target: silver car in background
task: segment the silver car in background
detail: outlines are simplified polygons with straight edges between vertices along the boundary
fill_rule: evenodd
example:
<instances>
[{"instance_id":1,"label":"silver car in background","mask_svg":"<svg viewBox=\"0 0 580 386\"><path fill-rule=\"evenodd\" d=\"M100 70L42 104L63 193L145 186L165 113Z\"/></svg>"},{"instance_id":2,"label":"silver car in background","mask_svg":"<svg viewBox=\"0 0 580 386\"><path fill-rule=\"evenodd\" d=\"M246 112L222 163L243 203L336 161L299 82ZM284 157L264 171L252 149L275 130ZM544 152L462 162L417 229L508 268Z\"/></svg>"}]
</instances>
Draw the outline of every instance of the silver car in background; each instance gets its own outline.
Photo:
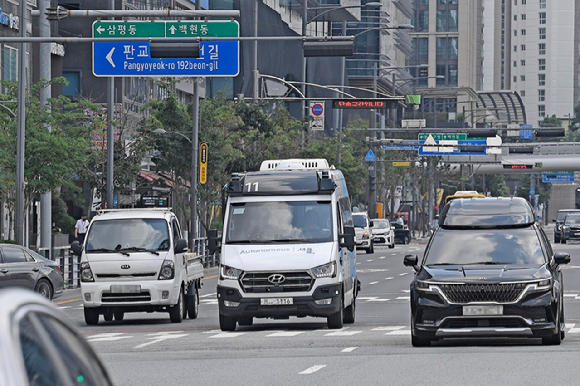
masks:
<instances>
[{"instance_id":1,"label":"silver car in background","mask_svg":"<svg viewBox=\"0 0 580 386\"><path fill-rule=\"evenodd\" d=\"M91 347L59 309L48 300L30 291L17 288L0 289L0 386L48 385L71 386L76 385L109 386L113 384L104 366Z\"/></svg>"}]
</instances>

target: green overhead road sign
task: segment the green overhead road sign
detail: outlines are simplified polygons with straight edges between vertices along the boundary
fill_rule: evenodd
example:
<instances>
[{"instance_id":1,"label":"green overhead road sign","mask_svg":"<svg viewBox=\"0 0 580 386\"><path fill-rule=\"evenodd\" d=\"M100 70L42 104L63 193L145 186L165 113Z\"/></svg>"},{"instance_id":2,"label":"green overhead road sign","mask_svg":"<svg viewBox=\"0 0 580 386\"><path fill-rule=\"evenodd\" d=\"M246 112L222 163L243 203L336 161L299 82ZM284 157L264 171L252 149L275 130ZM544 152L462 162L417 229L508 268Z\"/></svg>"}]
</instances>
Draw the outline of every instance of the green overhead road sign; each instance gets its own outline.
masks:
<instances>
[{"instance_id":1,"label":"green overhead road sign","mask_svg":"<svg viewBox=\"0 0 580 386\"><path fill-rule=\"evenodd\" d=\"M122 38L145 37L159 38L202 37L206 36L223 37L239 37L239 24L235 21L96 21L93 25L93 36L97 38L102 37L124 39Z\"/></svg>"}]
</instances>

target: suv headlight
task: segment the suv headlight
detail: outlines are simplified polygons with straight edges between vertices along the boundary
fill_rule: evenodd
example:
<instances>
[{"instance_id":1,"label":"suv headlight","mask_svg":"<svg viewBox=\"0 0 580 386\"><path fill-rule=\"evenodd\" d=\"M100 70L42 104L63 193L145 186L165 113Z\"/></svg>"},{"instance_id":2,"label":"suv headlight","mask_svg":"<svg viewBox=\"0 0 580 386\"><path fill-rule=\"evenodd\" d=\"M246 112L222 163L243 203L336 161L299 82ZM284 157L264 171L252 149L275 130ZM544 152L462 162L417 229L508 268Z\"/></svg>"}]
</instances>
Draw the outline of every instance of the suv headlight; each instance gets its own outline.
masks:
<instances>
[{"instance_id":1,"label":"suv headlight","mask_svg":"<svg viewBox=\"0 0 580 386\"><path fill-rule=\"evenodd\" d=\"M562 230L562 226L563 227L561 224L557 224L559 225L556 225L556 229L558 230Z\"/></svg>"},{"instance_id":2,"label":"suv headlight","mask_svg":"<svg viewBox=\"0 0 580 386\"><path fill-rule=\"evenodd\" d=\"M422 290L426 291L430 290L430 285L429 283L417 280L416 282L415 280L415 286L418 290Z\"/></svg>"},{"instance_id":3,"label":"suv headlight","mask_svg":"<svg viewBox=\"0 0 580 386\"><path fill-rule=\"evenodd\" d=\"M84 262L82 263L81 264L81 282L94 282L94 277L92 271L88 262Z\"/></svg>"},{"instance_id":4,"label":"suv headlight","mask_svg":"<svg viewBox=\"0 0 580 386\"><path fill-rule=\"evenodd\" d=\"M223 265L222 264L220 271L222 281L223 279L238 280L243 273L243 271L242 270L227 266Z\"/></svg>"},{"instance_id":5,"label":"suv headlight","mask_svg":"<svg viewBox=\"0 0 580 386\"><path fill-rule=\"evenodd\" d=\"M543 290L550 289L552 285L552 279L550 278L542 280L541 280L535 283L536 285L536 289L539 290Z\"/></svg>"},{"instance_id":6,"label":"suv headlight","mask_svg":"<svg viewBox=\"0 0 580 386\"><path fill-rule=\"evenodd\" d=\"M164 260L162 264L158 280L169 280L173 279L175 275L175 271L174 262L170 260Z\"/></svg>"},{"instance_id":7,"label":"suv headlight","mask_svg":"<svg viewBox=\"0 0 580 386\"><path fill-rule=\"evenodd\" d=\"M335 262L331 262L311 269L311 271L315 278L335 277L336 271L336 266Z\"/></svg>"}]
</instances>

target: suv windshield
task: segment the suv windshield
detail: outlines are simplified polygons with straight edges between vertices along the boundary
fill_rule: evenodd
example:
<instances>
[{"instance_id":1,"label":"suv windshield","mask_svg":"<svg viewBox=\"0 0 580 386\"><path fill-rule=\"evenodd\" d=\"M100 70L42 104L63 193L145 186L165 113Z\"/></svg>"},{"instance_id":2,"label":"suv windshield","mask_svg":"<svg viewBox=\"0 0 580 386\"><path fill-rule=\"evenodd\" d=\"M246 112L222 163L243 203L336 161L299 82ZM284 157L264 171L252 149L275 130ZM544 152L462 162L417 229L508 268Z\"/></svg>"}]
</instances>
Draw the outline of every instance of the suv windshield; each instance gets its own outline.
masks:
<instances>
[{"instance_id":1,"label":"suv windshield","mask_svg":"<svg viewBox=\"0 0 580 386\"><path fill-rule=\"evenodd\" d=\"M112 219L110 220L104 220L94 221L91 226L87 236L86 249L86 253L107 252L130 250L137 251L140 249L154 251L165 251L169 250L169 232L167 222L163 219Z\"/></svg>"},{"instance_id":2,"label":"suv windshield","mask_svg":"<svg viewBox=\"0 0 580 386\"><path fill-rule=\"evenodd\" d=\"M570 216L570 215L566 217L564 223L566 225L573 225L580 224L580 216L578 215Z\"/></svg>"},{"instance_id":3,"label":"suv windshield","mask_svg":"<svg viewBox=\"0 0 580 386\"><path fill-rule=\"evenodd\" d=\"M441 229L435 234L424 265L448 265L455 264L459 265L478 264L544 264L545 260L538 235L533 227L513 229L479 229L471 230Z\"/></svg>"},{"instance_id":4,"label":"suv windshield","mask_svg":"<svg viewBox=\"0 0 580 386\"><path fill-rule=\"evenodd\" d=\"M566 216L572 213L576 213L580 214L580 211L575 211L569 210L571 211L563 211L561 210L557 212L557 222L564 222Z\"/></svg>"},{"instance_id":5,"label":"suv windshield","mask_svg":"<svg viewBox=\"0 0 580 386\"><path fill-rule=\"evenodd\" d=\"M301 242L319 243L333 241L331 201L288 201L286 202L252 202L231 204L230 207L227 228L226 243L248 243L253 242L268 243Z\"/></svg>"},{"instance_id":6,"label":"suv windshield","mask_svg":"<svg viewBox=\"0 0 580 386\"><path fill-rule=\"evenodd\" d=\"M354 224L355 227L364 228L367 226L366 216L360 215L354 215L352 216Z\"/></svg>"}]
</instances>

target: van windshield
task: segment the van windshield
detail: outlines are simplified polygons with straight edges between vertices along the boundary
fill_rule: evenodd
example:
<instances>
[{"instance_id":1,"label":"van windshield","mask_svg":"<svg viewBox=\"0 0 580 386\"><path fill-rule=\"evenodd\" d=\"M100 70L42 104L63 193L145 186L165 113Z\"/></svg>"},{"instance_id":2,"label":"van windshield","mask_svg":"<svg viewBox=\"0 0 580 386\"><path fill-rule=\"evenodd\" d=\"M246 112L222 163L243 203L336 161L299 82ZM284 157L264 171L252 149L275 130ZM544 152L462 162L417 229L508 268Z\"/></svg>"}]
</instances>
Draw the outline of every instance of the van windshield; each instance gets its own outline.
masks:
<instances>
[{"instance_id":1,"label":"van windshield","mask_svg":"<svg viewBox=\"0 0 580 386\"><path fill-rule=\"evenodd\" d=\"M319 243L333 241L333 226L331 206L331 201L285 201L280 202L253 202L230 204L226 238L226 243L232 244L239 243L267 243L300 242Z\"/></svg>"},{"instance_id":2,"label":"van windshield","mask_svg":"<svg viewBox=\"0 0 580 386\"><path fill-rule=\"evenodd\" d=\"M163 219L117 219L94 221L91 226L87 235L86 247L85 249L87 253L94 253L111 252L123 250L134 250L143 249L155 251L165 251L169 250L169 232L167 222Z\"/></svg>"},{"instance_id":3,"label":"van windshield","mask_svg":"<svg viewBox=\"0 0 580 386\"><path fill-rule=\"evenodd\" d=\"M366 217L362 215L354 215L352 216L353 218L354 226L356 227L363 228L367 227L367 224Z\"/></svg>"}]
</instances>

